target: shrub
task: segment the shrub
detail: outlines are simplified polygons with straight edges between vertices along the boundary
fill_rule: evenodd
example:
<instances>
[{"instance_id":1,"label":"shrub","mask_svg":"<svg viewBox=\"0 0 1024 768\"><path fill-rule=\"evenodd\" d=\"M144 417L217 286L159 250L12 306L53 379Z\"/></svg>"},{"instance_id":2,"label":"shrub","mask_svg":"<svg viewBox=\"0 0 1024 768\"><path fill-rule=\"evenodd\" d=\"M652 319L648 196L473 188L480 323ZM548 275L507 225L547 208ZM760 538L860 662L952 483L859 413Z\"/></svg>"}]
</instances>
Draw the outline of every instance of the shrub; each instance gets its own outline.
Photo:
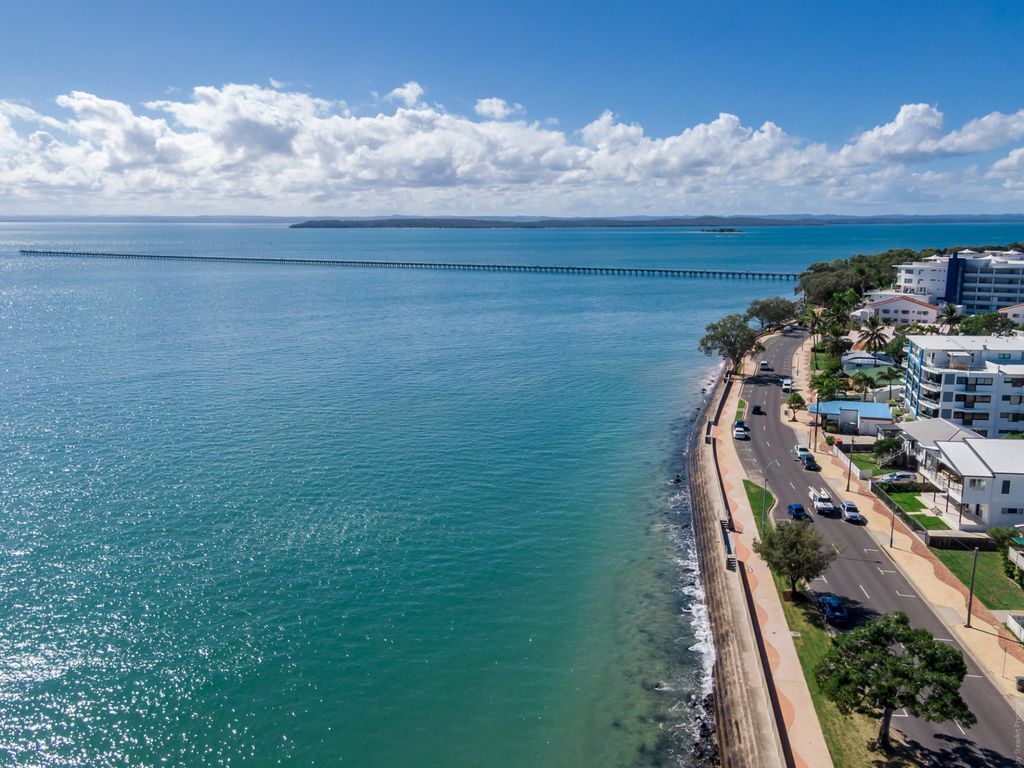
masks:
<instances>
[{"instance_id":1,"label":"shrub","mask_svg":"<svg viewBox=\"0 0 1024 768\"><path fill-rule=\"evenodd\" d=\"M835 436L830 434L826 435L825 439L826 443L830 447L834 445L835 441Z\"/></svg>"}]
</instances>

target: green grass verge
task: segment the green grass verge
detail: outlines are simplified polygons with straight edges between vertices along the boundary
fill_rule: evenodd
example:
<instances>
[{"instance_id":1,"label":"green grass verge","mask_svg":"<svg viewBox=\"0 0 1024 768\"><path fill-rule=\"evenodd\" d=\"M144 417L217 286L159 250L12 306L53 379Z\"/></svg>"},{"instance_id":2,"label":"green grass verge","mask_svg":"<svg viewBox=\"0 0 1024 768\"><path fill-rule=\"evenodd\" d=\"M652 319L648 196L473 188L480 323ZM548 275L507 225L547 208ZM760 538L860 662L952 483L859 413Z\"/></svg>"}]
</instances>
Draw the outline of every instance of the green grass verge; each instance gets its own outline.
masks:
<instances>
[{"instance_id":1,"label":"green grass verge","mask_svg":"<svg viewBox=\"0 0 1024 768\"><path fill-rule=\"evenodd\" d=\"M1002 553L995 551L979 552L975 585L975 595L987 607L992 610L1018 610L1024 608L1024 591L1003 572ZM933 548L932 551L962 583L969 587L971 575L973 551L941 549Z\"/></svg>"},{"instance_id":2,"label":"green grass verge","mask_svg":"<svg viewBox=\"0 0 1024 768\"><path fill-rule=\"evenodd\" d=\"M891 470L879 467L876 459L872 453L853 453L851 454L854 465L861 470L870 470L873 476L886 473Z\"/></svg>"},{"instance_id":3,"label":"green grass verge","mask_svg":"<svg viewBox=\"0 0 1024 768\"><path fill-rule=\"evenodd\" d=\"M816 370L836 369L840 366L840 362L839 358L833 355L829 355L822 352L815 352L813 358L813 363Z\"/></svg>"},{"instance_id":4,"label":"green grass verge","mask_svg":"<svg viewBox=\"0 0 1024 768\"><path fill-rule=\"evenodd\" d=\"M918 512L927 508L921 501L917 492L890 492L888 495L908 514Z\"/></svg>"},{"instance_id":5,"label":"green grass verge","mask_svg":"<svg viewBox=\"0 0 1024 768\"><path fill-rule=\"evenodd\" d=\"M744 479L743 484L749 502L759 531L763 529L763 524L772 525L770 512L775 500L773 494L767 491L761 486L749 480ZM762 504L766 512L766 520L762 522L761 517Z\"/></svg>"},{"instance_id":6,"label":"green grass verge","mask_svg":"<svg viewBox=\"0 0 1024 768\"><path fill-rule=\"evenodd\" d=\"M934 515L925 513L910 514L910 516L928 530L950 530L949 526L942 520Z\"/></svg>"},{"instance_id":7,"label":"green grass verge","mask_svg":"<svg viewBox=\"0 0 1024 768\"><path fill-rule=\"evenodd\" d=\"M738 401L738 405L736 413L735 420L741 420L745 419L746 409L748 404L744 399L740 398Z\"/></svg>"}]
</instances>

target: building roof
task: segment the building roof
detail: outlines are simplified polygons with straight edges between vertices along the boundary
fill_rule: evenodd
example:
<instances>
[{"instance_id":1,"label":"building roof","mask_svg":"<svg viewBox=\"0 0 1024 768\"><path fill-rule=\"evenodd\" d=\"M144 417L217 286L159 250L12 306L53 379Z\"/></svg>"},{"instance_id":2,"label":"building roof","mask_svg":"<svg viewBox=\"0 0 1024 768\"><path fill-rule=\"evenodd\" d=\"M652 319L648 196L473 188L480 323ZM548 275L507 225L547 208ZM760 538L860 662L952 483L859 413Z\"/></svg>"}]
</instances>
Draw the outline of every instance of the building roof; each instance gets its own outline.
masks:
<instances>
[{"instance_id":1,"label":"building roof","mask_svg":"<svg viewBox=\"0 0 1024 768\"><path fill-rule=\"evenodd\" d=\"M876 367L895 366L895 362L891 356L883 352L853 351L841 354L841 362L844 366L851 363L871 363Z\"/></svg>"},{"instance_id":2,"label":"building roof","mask_svg":"<svg viewBox=\"0 0 1024 768\"><path fill-rule=\"evenodd\" d=\"M841 410L858 410L860 418L892 420L891 409L887 403L882 403L858 401L837 400L823 402L810 405L807 409L809 413L816 413L826 415L838 415Z\"/></svg>"},{"instance_id":3,"label":"building roof","mask_svg":"<svg viewBox=\"0 0 1024 768\"><path fill-rule=\"evenodd\" d=\"M921 306L927 308L938 311L939 307L919 299L909 294L905 294L901 295L879 300L869 305L875 307L897 301L907 301Z\"/></svg>"},{"instance_id":4,"label":"building roof","mask_svg":"<svg viewBox=\"0 0 1024 768\"><path fill-rule=\"evenodd\" d=\"M978 437L964 441L994 474L1024 474L1024 440L987 439Z\"/></svg>"},{"instance_id":5,"label":"building roof","mask_svg":"<svg viewBox=\"0 0 1024 768\"><path fill-rule=\"evenodd\" d=\"M932 350L973 352L987 350L1020 351L1024 350L1024 335L996 336L954 336L932 335L911 335L906 337L908 341L923 349Z\"/></svg>"},{"instance_id":6,"label":"building roof","mask_svg":"<svg viewBox=\"0 0 1024 768\"><path fill-rule=\"evenodd\" d=\"M960 442L967 438L981 438L978 433L966 427L954 424L946 419L934 418L899 423L898 429L926 449L934 449L938 441L951 442Z\"/></svg>"},{"instance_id":7,"label":"building roof","mask_svg":"<svg viewBox=\"0 0 1024 768\"><path fill-rule=\"evenodd\" d=\"M1024 308L1024 303L1019 303L1011 305L1004 307L1002 307L997 310L999 312L1006 312L1007 310L1011 310L1020 308Z\"/></svg>"},{"instance_id":8,"label":"building roof","mask_svg":"<svg viewBox=\"0 0 1024 768\"><path fill-rule=\"evenodd\" d=\"M953 468L956 472L965 477L992 477L993 473L967 441L955 442L939 441L935 444L941 452L943 461ZM999 439L992 442L1004 442Z\"/></svg>"}]
</instances>

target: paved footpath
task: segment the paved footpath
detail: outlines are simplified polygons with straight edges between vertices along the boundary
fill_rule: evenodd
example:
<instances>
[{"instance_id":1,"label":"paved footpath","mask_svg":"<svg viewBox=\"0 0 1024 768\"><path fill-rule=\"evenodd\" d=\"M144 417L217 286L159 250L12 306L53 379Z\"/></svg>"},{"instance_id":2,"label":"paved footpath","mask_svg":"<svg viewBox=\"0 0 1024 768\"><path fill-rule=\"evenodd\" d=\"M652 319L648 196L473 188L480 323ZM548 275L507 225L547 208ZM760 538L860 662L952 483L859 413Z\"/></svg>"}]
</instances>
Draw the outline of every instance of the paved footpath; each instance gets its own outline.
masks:
<instances>
[{"instance_id":1,"label":"paved footpath","mask_svg":"<svg viewBox=\"0 0 1024 768\"><path fill-rule=\"evenodd\" d=\"M861 510L867 512L868 530L906 578L977 665L1004 696L1017 715L1014 728L1020 750L1018 757L1024 753L1024 698L1016 690L1016 676L1024 676L1024 650L999 619L976 598L973 603L971 628L966 627L968 590L899 518L893 519L891 513L869 490L868 483L852 476L851 490L843 495L853 499ZM846 483L846 464L838 457L825 458L829 450L819 431L821 472L835 486ZM810 344L808 339L794 355L794 370L798 371L797 383L802 392L809 392ZM811 434L810 415L800 414L800 423L807 434ZM893 531L893 548L888 547L891 527Z\"/></svg>"},{"instance_id":2,"label":"paved footpath","mask_svg":"<svg viewBox=\"0 0 1024 768\"><path fill-rule=\"evenodd\" d=\"M748 502L742 481L747 478L732 438L732 418L735 414L741 387L734 386L722 413L721 424L712 432L717 437L719 465L737 532L734 536L737 558L747 570L761 632L764 638L770 665L790 744L797 765L812 768L832 766L832 762L803 673L778 593L767 565L753 551L753 543L757 534L754 516ZM747 369L752 369L753 363L747 360Z\"/></svg>"}]
</instances>

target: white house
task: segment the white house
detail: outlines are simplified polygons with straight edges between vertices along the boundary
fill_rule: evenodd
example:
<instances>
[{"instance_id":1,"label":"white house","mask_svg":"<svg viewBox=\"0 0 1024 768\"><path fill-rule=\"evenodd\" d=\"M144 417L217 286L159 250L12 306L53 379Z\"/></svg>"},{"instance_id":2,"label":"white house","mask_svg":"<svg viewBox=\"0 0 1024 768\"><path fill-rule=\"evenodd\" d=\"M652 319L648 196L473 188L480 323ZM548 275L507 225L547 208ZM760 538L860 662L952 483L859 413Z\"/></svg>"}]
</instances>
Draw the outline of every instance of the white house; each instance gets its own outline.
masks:
<instances>
[{"instance_id":1,"label":"white house","mask_svg":"<svg viewBox=\"0 0 1024 768\"><path fill-rule=\"evenodd\" d=\"M934 324L938 322L940 307L923 299L908 295L877 295L869 297L865 305L855 310L852 314L858 320L865 321L872 316L877 317L885 323L895 325L902 325L914 322L925 324Z\"/></svg>"},{"instance_id":2,"label":"white house","mask_svg":"<svg viewBox=\"0 0 1024 768\"><path fill-rule=\"evenodd\" d=\"M896 425L897 435L905 444L907 455L914 458L920 472L934 482L940 454L938 446L938 442L961 442L968 438L980 438L979 434L970 429L939 418L902 422Z\"/></svg>"},{"instance_id":3,"label":"white house","mask_svg":"<svg viewBox=\"0 0 1024 768\"><path fill-rule=\"evenodd\" d=\"M1024 431L1024 334L1015 334L1008 336L908 336L904 398L904 406L916 418L942 418L975 431L983 437L1000 437L1010 433Z\"/></svg>"},{"instance_id":4,"label":"white house","mask_svg":"<svg viewBox=\"0 0 1024 768\"><path fill-rule=\"evenodd\" d=\"M1024 323L1024 303L1019 303L1000 308L998 312L1010 318L1011 320L1019 325Z\"/></svg>"},{"instance_id":5,"label":"white house","mask_svg":"<svg viewBox=\"0 0 1024 768\"><path fill-rule=\"evenodd\" d=\"M986 529L992 527L1010 527L1024 522L1024 440L966 438L958 441L937 441L937 476L948 506L955 508L961 529Z\"/></svg>"}]
</instances>

